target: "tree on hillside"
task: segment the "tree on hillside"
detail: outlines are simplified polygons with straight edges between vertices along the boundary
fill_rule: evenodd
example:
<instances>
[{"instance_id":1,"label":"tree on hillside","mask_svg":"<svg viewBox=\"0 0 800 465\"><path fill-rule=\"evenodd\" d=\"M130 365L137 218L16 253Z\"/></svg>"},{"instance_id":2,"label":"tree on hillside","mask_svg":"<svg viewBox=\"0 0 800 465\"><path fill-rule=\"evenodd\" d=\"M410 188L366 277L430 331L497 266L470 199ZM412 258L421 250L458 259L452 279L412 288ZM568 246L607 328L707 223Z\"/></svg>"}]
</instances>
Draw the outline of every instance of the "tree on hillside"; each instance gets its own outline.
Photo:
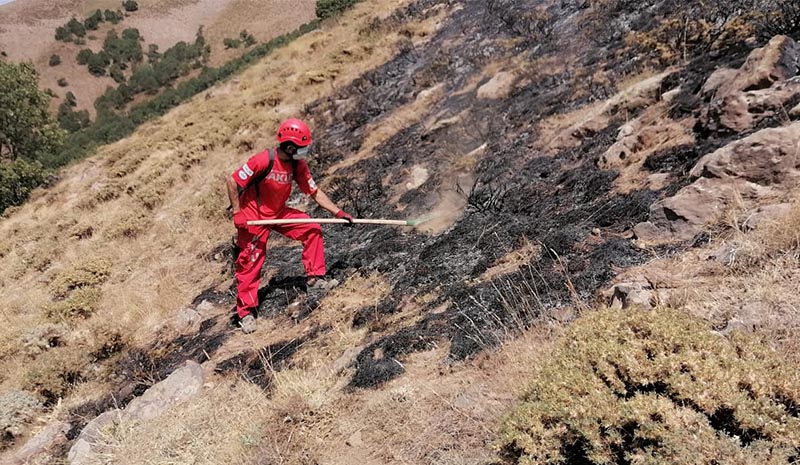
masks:
<instances>
[{"instance_id":1,"label":"tree on hillside","mask_svg":"<svg viewBox=\"0 0 800 465\"><path fill-rule=\"evenodd\" d=\"M253 45L257 42L254 36L246 30L242 30L240 33L239 37L245 47L249 47Z\"/></svg>"},{"instance_id":2,"label":"tree on hillside","mask_svg":"<svg viewBox=\"0 0 800 465\"><path fill-rule=\"evenodd\" d=\"M90 57L87 63L87 66L91 74L95 76L102 76L106 74L106 68L108 65L107 53L102 52L94 54Z\"/></svg>"},{"instance_id":3,"label":"tree on hillside","mask_svg":"<svg viewBox=\"0 0 800 465\"><path fill-rule=\"evenodd\" d=\"M55 40L60 41L69 42L72 38L72 36L68 29L64 26L60 26L56 28L55 35Z\"/></svg>"},{"instance_id":4,"label":"tree on hillside","mask_svg":"<svg viewBox=\"0 0 800 465\"><path fill-rule=\"evenodd\" d=\"M69 91L68 91L65 96L65 102L68 106L73 107L77 106L77 101L75 96L73 92Z\"/></svg>"},{"instance_id":5,"label":"tree on hillside","mask_svg":"<svg viewBox=\"0 0 800 465\"><path fill-rule=\"evenodd\" d=\"M125 82L126 78L123 72L122 66L119 63L115 63L110 66L109 71L109 75L117 84Z\"/></svg>"},{"instance_id":6,"label":"tree on hillside","mask_svg":"<svg viewBox=\"0 0 800 465\"><path fill-rule=\"evenodd\" d=\"M48 111L50 97L38 88L38 75L32 63L11 64L0 61L0 157L12 159L23 158L36 160L41 154L54 151L62 142L63 134L57 127Z\"/></svg>"},{"instance_id":7,"label":"tree on hillside","mask_svg":"<svg viewBox=\"0 0 800 465\"><path fill-rule=\"evenodd\" d=\"M96 30L100 23L104 21L103 13L98 9L91 15L85 19L84 23L86 30Z\"/></svg>"},{"instance_id":8,"label":"tree on hillside","mask_svg":"<svg viewBox=\"0 0 800 465\"><path fill-rule=\"evenodd\" d=\"M56 54L51 55L51 56L49 60L49 66L56 66L60 64L61 62L61 57Z\"/></svg>"},{"instance_id":9,"label":"tree on hillside","mask_svg":"<svg viewBox=\"0 0 800 465\"><path fill-rule=\"evenodd\" d=\"M87 48L88 49L83 49L78 53L77 58L77 63L81 65L86 65L94 53L92 50Z\"/></svg>"},{"instance_id":10,"label":"tree on hillside","mask_svg":"<svg viewBox=\"0 0 800 465\"><path fill-rule=\"evenodd\" d=\"M126 12L133 12L138 10L138 3L134 0L126 0L121 3Z\"/></svg>"},{"instance_id":11,"label":"tree on hillside","mask_svg":"<svg viewBox=\"0 0 800 465\"><path fill-rule=\"evenodd\" d=\"M226 38L223 40L223 44L226 50L227 49L235 49L239 48L241 44L241 40L232 38Z\"/></svg>"},{"instance_id":12,"label":"tree on hillside","mask_svg":"<svg viewBox=\"0 0 800 465\"><path fill-rule=\"evenodd\" d=\"M73 17L66 25L67 30L73 35L80 37L84 37L86 34L86 28L83 23L79 21Z\"/></svg>"},{"instance_id":13,"label":"tree on hillside","mask_svg":"<svg viewBox=\"0 0 800 465\"><path fill-rule=\"evenodd\" d=\"M119 23L119 22L123 20L124 16L121 12L117 11L116 12L108 9L104 10L104 17L105 21L109 22L115 25Z\"/></svg>"},{"instance_id":14,"label":"tree on hillside","mask_svg":"<svg viewBox=\"0 0 800 465\"><path fill-rule=\"evenodd\" d=\"M148 64L144 64L137 67L130 78L129 84L135 93L142 92L155 93L160 86L155 76L153 65Z\"/></svg>"},{"instance_id":15,"label":"tree on hillside","mask_svg":"<svg viewBox=\"0 0 800 465\"><path fill-rule=\"evenodd\" d=\"M158 61L158 60L161 56L162 55L158 52L158 48L159 48L157 44L149 44L148 48L147 57L149 62L152 63Z\"/></svg>"}]
</instances>

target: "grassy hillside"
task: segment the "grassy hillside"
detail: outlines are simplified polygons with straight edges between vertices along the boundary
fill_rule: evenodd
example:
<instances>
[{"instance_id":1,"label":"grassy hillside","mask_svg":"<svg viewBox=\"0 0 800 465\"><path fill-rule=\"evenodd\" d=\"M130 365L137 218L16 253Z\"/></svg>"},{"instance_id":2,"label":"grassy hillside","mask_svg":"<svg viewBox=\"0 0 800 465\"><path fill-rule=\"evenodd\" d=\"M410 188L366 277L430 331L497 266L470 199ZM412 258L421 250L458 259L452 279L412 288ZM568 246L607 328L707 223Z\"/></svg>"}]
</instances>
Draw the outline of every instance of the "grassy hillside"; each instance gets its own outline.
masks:
<instances>
[{"instance_id":1,"label":"grassy hillside","mask_svg":"<svg viewBox=\"0 0 800 465\"><path fill-rule=\"evenodd\" d=\"M789 39L765 47L775 31L796 36L799 31L766 29L759 11L742 7L720 17L721 9L699 1L680 15L685 40L676 42L675 1L651 1L635 11L625 2L369 0L65 170L58 181L0 221L0 419L5 422L4 453L9 457L33 434L61 419L69 424L63 442L38 458L44 463L61 463L83 427L101 413L123 406L190 360L202 364L206 384L196 398L148 421L124 419L102 431L99 463L693 463L684 438L694 435L703 456L720 463L794 463L800 444L795 433L800 393L792 365L798 360L798 279L797 184L792 182L793 159L783 148L745 174L713 164L760 157L733 156L709 163L705 172L689 174L704 156L752 137L754 147L794 143L800 113L792 110L800 97L790 78L798 73ZM359 217L434 218L418 230L324 228L330 274L343 284L330 292L308 292L304 287L298 244L273 236L263 274L258 331L245 336L231 322L233 299L230 236L223 182L230 172L254 152L272 145L276 124L288 116L304 117L314 129L315 147L311 163L316 180L339 203ZM665 237L638 238L642 223L655 229L663 210L684 208L703 221L665 212ZM767 78L748 80L717 105L706 82L728 89L765 67ZM727 179L711 198L675 206L679 197ZM726 104L746 92L752 108ZM740 128L723 126L744 112L749 115ZM688 239L672 237L679 228L696 227ZM301 195L290 202L320 215ZM691 208L720 204L706 217Z\"/></svg>"}]
</instances>

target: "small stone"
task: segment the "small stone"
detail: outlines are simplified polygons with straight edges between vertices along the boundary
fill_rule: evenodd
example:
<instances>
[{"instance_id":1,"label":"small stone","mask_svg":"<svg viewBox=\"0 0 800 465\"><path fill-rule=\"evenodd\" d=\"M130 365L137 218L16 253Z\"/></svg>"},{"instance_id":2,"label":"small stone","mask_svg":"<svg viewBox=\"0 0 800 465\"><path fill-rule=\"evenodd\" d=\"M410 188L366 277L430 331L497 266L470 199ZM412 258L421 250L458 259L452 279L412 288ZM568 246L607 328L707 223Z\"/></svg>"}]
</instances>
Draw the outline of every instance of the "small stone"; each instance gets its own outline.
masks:
<instances>
[{"instance_id":1,"label":"small stone","mask_svg":"<svg viewBox=\"0 0 800 465\"><path fill-rule=\"evenodd\" d=\"M207 300L203 300L198 306L197 304L197 311L201 313L206 313L214 310L214 306L211 302Z\"/></svg>"},{"instance_id":2,"label":"small stone","mask_svg":"<svg viewBox=\"0 0 800 465\"><path fill-rule=\"evenodd\" d=\"M86 465L96 463L97 456L104 448L102 441L102 436L103 430L120 422L123 417L123 412L117 409L114 409L103 413L87 424L81 432L77 439L70 449L66 459L70 465Z\"/></svg>"},{"instance_id":3,"label":"small stone","mask_svg":"<svg viewBox=\"0 0 800 465\"><path fill-rule=\"evenodd\" d=\"M354 433L346 440L345 444L352 447L360 448L364 446L364 442L362 436L361 430L359 430Z\"/></svg>"},{"instance_id":4,"label":"small stone","mask_svg":"<svg viewBox=\"0 0 800 465\"><path fill-rule=\"evenodd\" d=\"M510 93L516 80L516 76L508 72L498 72L493 78L483 85L477 90L477 97L480 99L488 99L490 100L506 98Z\"/></svg>"},{"instance_id":5,"label":"small stone","mask_svg":"<svg viewBox=\"0 0 800 465\"><path fill-rule=\"evenodd\" d=\"M724 266L729 267L733 265L735 261L736 257L737 249L736 244L732 243L725 243L714 251L708 258L715 261L720 264Z\"/></svg>"},{"instance_id":6,"label":"small stone","mask_svg":"<svg viewBox=\"0 0 800 465\"><path fill-rule=\"evenodd\" d=\"M681 92L681 89L682 88L678 87L662 94L661 96L661 100L667 103L671 103Z\"/></svg>"},{"instance_id":7,"label":"small stone","mask_svg":"<svg viewBox=\"0 0 800 465\"><path fill-rule=\"evenodd\" d=\"M176 326L179 328L188 328L193 326L200 321L200 315L195 309L191 308L184 308L178 312L176 319Z\"/></svg>"},{"instance_id":8,"label":"small stone","mask_svg":"<svg viewBox=\"0 0 800 465\"><path fill-rule=\"evenodd\" d=\"M338 374L345 370L349 366L350 366L355 359L358 355L364 348L364 346L359 346L355 347L351 347L345 350L343 354L336 360L331 364L331 372L334 374Z\"/></svg>"},{"instance_id":9,"label":"small stone","mask_svg":"<svg viewBox=\"0 0 800 465\"><path fill-rule=\"evenodd\" d=\"M654 296L652 287L648 283L634 282L617 284L613 288L613 293L611 298L610 307L617 309L624 309L634 307L640 307L648 310L654 308L657 299Z\"/></svg>"}]
</instances>

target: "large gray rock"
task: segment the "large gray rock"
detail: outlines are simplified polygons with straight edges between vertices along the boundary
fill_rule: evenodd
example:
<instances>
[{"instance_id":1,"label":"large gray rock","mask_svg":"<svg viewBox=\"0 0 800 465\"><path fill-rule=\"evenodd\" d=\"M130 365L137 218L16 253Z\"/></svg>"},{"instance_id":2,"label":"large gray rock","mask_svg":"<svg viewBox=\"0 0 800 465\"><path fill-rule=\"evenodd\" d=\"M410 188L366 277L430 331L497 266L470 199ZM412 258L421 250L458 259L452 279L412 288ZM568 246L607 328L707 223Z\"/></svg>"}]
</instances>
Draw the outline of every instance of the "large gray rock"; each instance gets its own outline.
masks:
<instances>
[{"instance_id":1,"label":"large gray rock","mask_svg":"<svg viewBox=\"0 0 800 465\"><path fill-rule=\"evenodd\" d=\"M186 401L198 395L201 391L204 384L204 374L201 366L195 362L189 360L185 366L175 371L164 380L151 387L141 396L131 401L125 409L125 414L133 419L148 420L157 417L170 408Z\"/></svg>"},{"instance_id":2,"label":"large gray rock","mask_svg":"<svg viewBox=\"0 0 800 465\"><path fill-rule=\"evenodd\" d=\"M187 361L186 365L175 371L164 380L152 386L141 396L130 402L124 410L112 410L102 414L90 422L82 431L70 450L68 456L68 464L73 465L80 465L96 463L97 455L105 450L104 434L111 428L123 421L132 420L146 421L157 417L177 405L187 401L196 396L200 393L204 384L204 374L200 365L192 361Z\"/></svg>"},{"instance_id":3,"label":"large gray rock","mask_svg":"<svg viewBox=\"0 0 800 465\"><path fill-rule=\"evenodd\" d=\"M16 451L11 460L11 464L18 465L37 463L45 463L46 458L42 456L67 440L66 434L70 427L69 423L63 422L57 422L47 426L35 436L26 442L20 449Z\"/></svg>"},{"instance_id":4,"label":"large gray rock","mask_svg":"<svg viewBox=\"0 0 800 465\"><path fill-rule=\"evenodd\" d=\"M796 122L784 127L762 130L748 137L730 144L702 158L691 171L690 176L696 180L690 185L682 189L674 196L651 205L649 221L635 226L635 233L640 240L651 243L690 239L702 230L708 223L717 220L733 202L743 201L745 205L754 207L774 203L789 190L800 183L800 123Z\"/></svg>"}]
</instances>

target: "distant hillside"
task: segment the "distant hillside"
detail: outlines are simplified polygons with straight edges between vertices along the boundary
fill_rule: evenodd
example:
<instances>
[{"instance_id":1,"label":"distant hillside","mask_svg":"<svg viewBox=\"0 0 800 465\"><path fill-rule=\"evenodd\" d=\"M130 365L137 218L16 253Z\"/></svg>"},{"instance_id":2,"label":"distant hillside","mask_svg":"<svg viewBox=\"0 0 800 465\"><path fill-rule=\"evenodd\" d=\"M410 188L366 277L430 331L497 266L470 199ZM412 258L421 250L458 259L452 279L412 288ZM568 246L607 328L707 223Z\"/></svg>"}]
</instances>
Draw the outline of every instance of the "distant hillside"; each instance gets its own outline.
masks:
<instances>
[{"instance_id":1,"label":"distant hillside","mask_svg":"<svg viewBox=\"0 0 800 465\"><path fill-rule=\"evenodd\" d=\"M42 77L41 86L52 90L59 100L54 101L54 109L69 91L77 97L77 110L85 109L94 114L93 102L109 87L117 85L109 76L97 77L88 73L85 66L78 65L76 58L79 51L87 47L97 52L102 48L107 32L112 29L136 28L141 32L145 52L150 44L156 44L162 52L179 41L192 42L201 26L211 49L209 65L216 66L244 52L244 48L226 49L223 42L229 38L237 38L241 30L247 30L259 43L290 31L314 18L314 0L269 0L265 1L245 0L172 0L166 1L138 0L139 9L131 13L118 25L101 24L96 31L88 31L85 46L55 40L55 29L74 17L81 21L98 9L122 10L120 0L74 0L62 2L53 2L46 0L25 0L0 6L0 51L5 52L9 61L33 60ZM52 55L61 56L61 63L55 67L48 64ZM68 85L62 87L57 82L63 78Z\"/></svg>"}]
</instances>

